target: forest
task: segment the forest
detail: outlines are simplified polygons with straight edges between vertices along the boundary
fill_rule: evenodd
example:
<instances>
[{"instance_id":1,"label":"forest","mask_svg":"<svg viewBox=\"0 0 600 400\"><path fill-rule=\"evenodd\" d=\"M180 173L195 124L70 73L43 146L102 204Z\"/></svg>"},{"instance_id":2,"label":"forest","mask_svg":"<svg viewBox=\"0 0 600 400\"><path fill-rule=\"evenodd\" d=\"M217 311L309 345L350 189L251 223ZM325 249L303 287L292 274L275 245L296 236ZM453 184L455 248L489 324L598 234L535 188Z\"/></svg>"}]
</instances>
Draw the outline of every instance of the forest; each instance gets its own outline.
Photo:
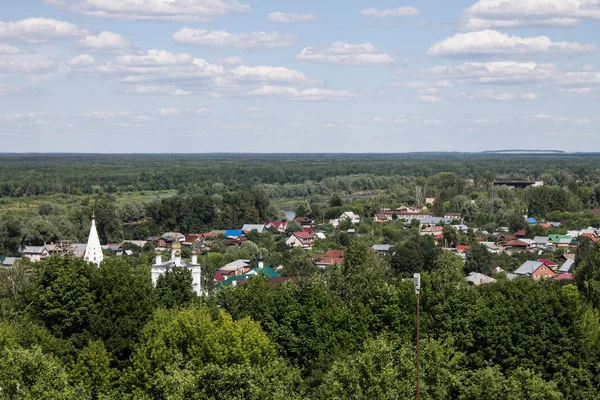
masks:
<instances>
[{"instance_id":1,"label":"forest","mask_svg":"<svg viewBox=\"0 0 600 400\"><path fill-rule=\"evenodd\" d=\"M207 294L196 297L188 269L173 268L152 285L150 270L155 254L151 240L143 247L126 244L132 255L123 258L108 250L99 269L79 259L55 255L38 264L24 259L9 268L0 267L0 399L415 399L416 301L411 275L421 272L421 398L426 399L598 399L600 395L600 244L582 237L574 248L546 249L540 252L490 253L481 242L495 241L498 228L524 232L524 237L559 235L600 224L600 156L590 155L431 154L391 155L0 155L0 256L20 256L24 246L64 241L85 243L93 214L102 244L159 236L165 232L200 233L286 219L283 210L293 208L295 215L315 220L315 229L325 234L308 250L286 246L286 236L304 228L295 221L288 221L287 231L248 232L244 244L226 247L220 239L198 255ZM433 215L458 214L466 230L445 226L439 239L421 235L420 223L373 222L378 211L406 205L427 207ZM215 270L232 261L247 258L255 267L260 253L266 265L278 266L286 282L275 284L261 274L238 286L214 287ZM540 258L558 262L568 252L575 256L574 280L507 279L523 262ZM344 263L323 269L315 266L312 256L332 249L345 250ZM493 183L500 178L544 181L544 186L515 189ZM473 271L495 277L495 284L469 286L464 277ZM336 228L328 222L348 210L362 216L359 224L342 221ZM395 246L389 255L379 255L370 250L376 243ZM524 216L561 223L546 227L526 222ZM464 259L446 248L459 245L467 247ZM490 273L491 265L502 265L503 273ZM183 258L190 258L191 248L183 248Z\"/></svg>"}]
</instances>

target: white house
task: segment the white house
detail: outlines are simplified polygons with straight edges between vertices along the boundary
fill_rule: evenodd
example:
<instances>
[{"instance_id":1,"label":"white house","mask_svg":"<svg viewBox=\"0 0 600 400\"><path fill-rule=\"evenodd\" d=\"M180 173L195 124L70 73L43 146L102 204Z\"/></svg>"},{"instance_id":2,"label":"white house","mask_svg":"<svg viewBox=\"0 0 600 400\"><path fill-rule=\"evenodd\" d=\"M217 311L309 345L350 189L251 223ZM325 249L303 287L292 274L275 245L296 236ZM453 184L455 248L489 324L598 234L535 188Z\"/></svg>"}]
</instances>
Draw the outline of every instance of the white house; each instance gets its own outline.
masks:
<instances>
[{"instance_id":1,"label":"white house","mask_svg":"<svg viewBox=\"0 0 600 400\"><path fill-rule=\"evenodd\" d=\"M22 252L23 256L33 262L39 262L43 259L48 258L49 254L48 250L43 246L27 246Z\"/></svg>"},{"instance_id":2,"label":"white house","mask_svg":"<svg viewBox=\"0 0 600 400\"><path fill-rule=\"evenodd\" d=\"M360 216L351 211L347 212L344 212L339 218L339 220L341 220L345 219L351 221L353 224L360 223Z\"/></svg>"},{"instance_id":3,"label":"white house","mask_svg":"<svg viewBox=\"0 0 600 400\"><path fill-rule=\"evenodd\" d=\"M291 235L286 241L286 245L293 247L301 247L305 249L311 249L314 242L314 235L306 232L296 232Z\"/></svg>"},{"instance_id":4,"label":"white house","mask_svg":"<svg viewBox=\"0 0 600 400\"><path fill-rule=\"evenodd\" d=\"M201 266L197 261L197 253L192 252L191 262L183 261L181 257L181 245L179 241L174 241L171 248L171 259L165 262L162 261L161 253L157 251L155 263L151 268L152 284L156 287L159 277L174 268L179 267L185 268L191 271L192 277L193 288L197 295L202 295L201 272Z\"/></svg>"}]
</instances>

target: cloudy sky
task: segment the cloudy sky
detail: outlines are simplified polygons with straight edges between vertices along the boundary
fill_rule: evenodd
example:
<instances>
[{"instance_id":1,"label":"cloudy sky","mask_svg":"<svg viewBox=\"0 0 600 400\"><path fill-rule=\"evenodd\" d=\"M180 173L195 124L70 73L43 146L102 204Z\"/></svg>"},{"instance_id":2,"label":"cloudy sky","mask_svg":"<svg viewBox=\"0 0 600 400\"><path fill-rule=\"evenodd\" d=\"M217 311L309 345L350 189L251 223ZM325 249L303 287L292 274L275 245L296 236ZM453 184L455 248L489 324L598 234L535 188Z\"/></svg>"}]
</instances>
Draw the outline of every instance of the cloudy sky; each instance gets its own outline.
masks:
<instances>
[{"instance_id":1,"label":"cloudy sky","mask_svg":"<svg viewBox=\"0 0 600 400\"><path fill-rule=\"evenodd\" d=\"M0 0L0 152L367 152L474 151L517 148L600 152L600 0L421 0L417 1L361 0Z\"/></svg>"}]
</instances>

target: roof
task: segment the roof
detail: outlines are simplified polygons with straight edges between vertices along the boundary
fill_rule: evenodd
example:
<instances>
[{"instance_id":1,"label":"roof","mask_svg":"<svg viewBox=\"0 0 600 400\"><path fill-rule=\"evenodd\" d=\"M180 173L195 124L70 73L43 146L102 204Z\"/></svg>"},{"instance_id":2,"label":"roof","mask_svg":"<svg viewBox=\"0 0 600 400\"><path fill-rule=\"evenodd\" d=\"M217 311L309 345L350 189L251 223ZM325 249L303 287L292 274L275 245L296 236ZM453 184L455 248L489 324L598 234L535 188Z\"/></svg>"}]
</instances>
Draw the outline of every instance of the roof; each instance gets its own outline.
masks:
<instances>
[{"instance_id":1,"label":"roof","mask_svg":"<svg viewBox=\"0 0 600 400\"><path fill-rule=\"evenodd\" d=\"M243 235L244 234L243 230L227 230L224 235L228 238L231 237L238 237Z\"/></svg>"},{"instance_id":2,"label":"roof","mask_svg":"<svg viewBox=\"0 0 600 400\"><path fill-rule=\"evenodd\" d=\"M525 247L529 244L520 240L512 240L505 243L504 242L504 246L509 247Z\"/></svg>"},{"instance_id":3,"label":"roof","mask_svg":"<svg viewBox=\"0 0 600 400\"><path fill-rule=\"evenodd\" d=\"M251 272L241 275L231 277L216 284L216 287L226 286L236 281L243 281L252 277L261 274L259 273L263 273L269 278L278 278L282 276L270 267L266 266L262 268L254 268Z\"/></svg>"},{"instance_id":4,"label":"roof","mask_svg":"<svg viewBox=\"0 0 600 400\"><path fill-rule=\"evenodd\" d=\"M542 262L536 261L527 261L519 267L514 273L517 275L532 275L535 270L536 270L543 265L546 265Z\"/></svg>"},{"instance_id":5,"label":"roof","mask_svg":"<svg viewBox=\"0 0 600 400\"><path fill-rule=\"evenodd\" d=\"M240 259L223 266L217 270L227 272L235 271L241 268L245 268L250 266L250 260L246 260Z\"/></svg>"},{"instance_id":6,"label":"roof","mask_svg":"<svg viewBox=\"0 0 600 400\"><path fill-rule=\"evenodd\" d=\"M474 272L472 272L465 278L467 282L471 283L476 286L479 286L483 284L495 283L496 279L492 278L480 273Z\"/></svg>"},{"instance_id":7,"label":"roof","mask_svg":"<svg viewBox=\"0 0 600 400\"><path fill-rule=\"evenodd\" d=\"M163 234L160 238L166 241L183 240L181 239L185 240L185 236L183 234L175 232L168 232L164 234Z\"/></svg>"},{"instance_id":8,"label":"roof","mask_svg":"<svg viewBox=\"0 0 600 400\"><path fill-rule=\"evenodd\" d=\"M466 251L470 249L470 246L464 245L459 245L457 246L456 247L456 251L461 252L462 252Z\"/></svg>"},{"instance_id":9,"label":"roof","mask_svg":"<svg viewBox=\"0 0 600 400\"><path fill-rule=\"evenodd\" d=\"M572 269L575 263L575 260L573 259L569 259L560 267L559 272L565 273L567 272L571 272Z\"/></svg>"},{"instance_id":10,"label":"roof","mask_svg":"<svg viewBox=\"0 0 600 400\"><path fill-rule=\"evenodd\" d=\"M242 226L242 231L247 232L256 231L259 233L263 233L265 229L265 226L261 224L246 224Z\"/></svg>"},{"instance_id":11,"label":"roof","mask_svg":"<svg viewBox=\"0 0 600 400\"><path fill-rule=\"evenodd\" d=\"M533 241L538 244L545 244L549 241L549 237L547 236L537 236L533 238Z\"/></svg>"},{"instance_id":12,"label":"roof","mask_svg":"<svg viewBox=\"0 0 600 400\"><path fill-rule=\"evenodd\" d=\"M525 219L527 223L532 224L537 224L538 221L534 218L530 217Z\"/></svg>"},{"instance_id":13,"label":"roof","mask_svg":"<svg viewBox=\"0 0 600 400\"><path fill-rule=\"evenodd\" d=\"M358 215L351 211L346 211L348 212L344 212L340 217L340 219L345 218L354 219L358 219L360 218Z\"/></svg>"},{"instance_id":14,"label":"roof","mask_svg":"<svg viewBox=\"0 0 600 400\"><path fill-rule=\"evenodd\" d=\"M550 267L556 266L558 265L557 263L547 259L543 258L539 258L538 261L543 263Z\"/></svg>"},{"instance_id":15,"label":"roof","mask_svg":"<svg viewBox=\"0 0 600 400\"><path fill-rule=\"evenodd\" d=\"M22 253L33 254L41 254L46 250L45 246L26 246L23 251Z\"/></svg>"},{"instance_id":16,"label":"roof","mask_svg":"<svg viewBox=\"0 0 600 400\"><path fill-rule=\"evenodd\" d=\"M421 232L443 232L444 228L440 226L434 226L432 227L426 228L421 230Z\"/></svg>"},{"instance_id":17,"label":"roof","mask_svg":"<svg viewBox=\"0 0 600 400\"><path fill-rule=\"evenodd\" d=\"M550 236L549 234L549 240L553 242L553 243L558 242L562 239L569 239L569 242L572 238L573 237L566 235L551 234Z\"/></svg>"},{"instance_id":18,"label":"roof","mask_svg":"<svg viewBox=\"0 0 600 400\"><path fill-rule=\"evenodd\" d=\"M392 247L394 247L393 245L387 244L376 244L371 247L372 250L382 252L386 252L390 251Z\"/></svg>"},{"instance_id":19,"label":"roof","mask_svg":"<svg viewBox=\"0 0 600 400\"><path fill-rule=\"evenodd\" d=\"M271 222L266 222L264 225L268 227L270 227L269 226L277 229L280 228L284 228L287 226L287 222L283 221L269 221Z\"/></svg>"},{"instance_id":20,"label":"roof","mask_svg":"<svg viewBox=\"0 0 600 400\"><path fill-rule=\"evenodd\" d=\"M552 225L551 223L541 223L543 224L539 224L539 226L545 229L548 229L553 226Z\"/></svg>"},{"instance_id":21,"label":"roof","mask_svg":"<svg viewBox=\"0 0 600 400\"><path fill-rule=\"evenodd\" d=\"M21 260L21 258L13 257L8 257L0 256L0 264L4 266L13 266L17 261Z\"/></svg>"},{"instance_id":22,"label":"roof","mask_svg":"<svg viewBox=\"0 0 600 400\"><path fill-rule=\"evenodd\" d=\"M556 281L569 280L574 280L574 276L573 273L567 272L568 273L563 273L551 279Z\"/></svg>"},{"instance_id":23,"label":"roof","mask_svg":"<svg viewBox=\"0 0 600 400\"><path fill-rule=\"evenodd\" d=\"M315 236L311 234L306 232L296 232L292 234L301 239L313 239L314 237Z\"/></svg>"}]
</instances>

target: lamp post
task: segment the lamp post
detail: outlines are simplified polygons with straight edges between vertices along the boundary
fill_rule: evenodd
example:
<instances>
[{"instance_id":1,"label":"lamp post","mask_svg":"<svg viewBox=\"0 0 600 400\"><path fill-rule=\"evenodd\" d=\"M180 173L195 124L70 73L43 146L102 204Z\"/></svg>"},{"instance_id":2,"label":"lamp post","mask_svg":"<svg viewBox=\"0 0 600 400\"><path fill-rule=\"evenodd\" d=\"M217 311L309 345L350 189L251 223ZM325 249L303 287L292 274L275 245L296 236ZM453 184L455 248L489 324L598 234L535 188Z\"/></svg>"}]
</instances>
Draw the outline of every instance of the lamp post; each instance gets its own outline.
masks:
<instances>
[{"instance_id":1,"label":"lamp post","mask_svg":"<svg viewBox=\"0 0 600 400\"><path fill-rule=\"evenodd\" d=\"M420 400L420 300L421 282L421 278L420 274L416 273L413 279L416 297L416 400Z\"/></svg>"}]
</instances>

